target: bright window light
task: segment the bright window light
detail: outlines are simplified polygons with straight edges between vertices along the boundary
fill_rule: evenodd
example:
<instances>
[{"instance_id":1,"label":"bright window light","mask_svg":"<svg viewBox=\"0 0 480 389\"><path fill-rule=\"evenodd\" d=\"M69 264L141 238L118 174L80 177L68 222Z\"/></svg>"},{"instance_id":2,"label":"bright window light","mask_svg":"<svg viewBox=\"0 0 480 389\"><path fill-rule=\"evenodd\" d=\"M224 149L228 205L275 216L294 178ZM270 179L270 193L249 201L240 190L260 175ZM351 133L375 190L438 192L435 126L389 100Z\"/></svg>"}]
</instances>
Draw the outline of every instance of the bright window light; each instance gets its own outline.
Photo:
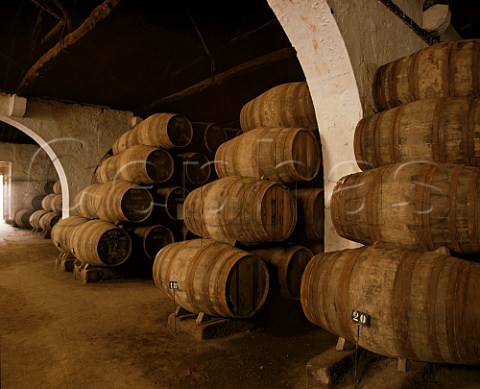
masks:
<instances>
[{"instance_id":1,"label":"bright window light","mask_svg":"<svg viewBox=\"0 0 480 389\"><path fill-rule=\"evenodd\" d=\"M4 196L4 185L3 187L4 180L4 176L2 175L0 175L0 221L3 221L4 219L4 202L3 204Z\"/></svg>"}]
</instances>

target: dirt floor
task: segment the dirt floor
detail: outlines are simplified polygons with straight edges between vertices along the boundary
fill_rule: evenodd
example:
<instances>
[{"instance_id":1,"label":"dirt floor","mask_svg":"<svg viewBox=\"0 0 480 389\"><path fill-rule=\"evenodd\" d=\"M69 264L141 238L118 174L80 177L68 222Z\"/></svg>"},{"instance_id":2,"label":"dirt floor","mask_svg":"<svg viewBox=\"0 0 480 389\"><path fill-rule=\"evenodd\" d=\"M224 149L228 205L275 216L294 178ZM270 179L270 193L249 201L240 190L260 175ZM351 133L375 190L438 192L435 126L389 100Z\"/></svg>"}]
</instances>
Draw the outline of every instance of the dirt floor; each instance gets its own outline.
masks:
<instances>
[{"instance_id":1,"label":"dirt floor","mask_svg":"<svg viewBox=\"0 0 480 389\"><path fill-rule=\"evenodd\" d=\"M1 389L66 389L199 388L247 389L252 388L292 389L319 388L318 383L307 374L305 369L309 360L335 345L337 338L331 334L310 324L304 317L298 302L276 301L268 300L260 312L249 321L253 329L222 338L200 340L187 333L173 334L167 327L168 316L173 312L173 302L162 294L150 278L84 284L70 273L57 270L54 264L59 252L50 241L31 231L20 230L0 223L0 303ZM429 388L480 388L480 373L479 369L446 366L440 368Z\"/></svg>"}]
</instances>

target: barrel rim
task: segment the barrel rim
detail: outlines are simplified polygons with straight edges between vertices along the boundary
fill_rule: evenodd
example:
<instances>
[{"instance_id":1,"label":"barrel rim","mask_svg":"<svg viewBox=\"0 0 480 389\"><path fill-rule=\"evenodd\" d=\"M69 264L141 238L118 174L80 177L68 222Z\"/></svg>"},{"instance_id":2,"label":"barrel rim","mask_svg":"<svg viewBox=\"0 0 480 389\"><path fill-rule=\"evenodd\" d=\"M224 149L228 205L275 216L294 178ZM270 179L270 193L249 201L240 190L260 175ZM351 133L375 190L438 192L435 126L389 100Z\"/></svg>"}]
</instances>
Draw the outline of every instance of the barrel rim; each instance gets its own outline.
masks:
<instances>
[{"instance_id":1,"label":"barrel rim","mask_svg":"<svg viewBox=\"0 0 480 389\"><path fill-rule=\"evenodd\" d=\"M298 218L297 209L297 205L292 193L290 189L281 183L274 181L270 181L268 185L263 188L261 196L261 203L260 208L265 210L266 193L273 188L280 188L287 196L290 202L290 206L289 208L292 213L292 222L288 231L284 234L282 239L275 239L276 241L281 240L285 240L292 235L297 223L297 216ZM265 219L262 214L260 220L261 224L264 231L267 235L271 235L268 232ZM265 182L265 180L261 180L258 182Z\"/></svg>"},{"instance_id":2,"label":"barrel rim","mask_svg":"<svg viewBox=\"0 0 480 389\"><path fill-rule=\"evenodd\" d=\"M193 137L193 127L191 121L185 116L177 113L173 113L175 114L172 114L167 123L166 130L167 135L170 140L171 140L174 147L184 147L188 146L191 142ZM189 133L186 139L188 139L183 143L175 143L172 141L179 137L174 136L178 133L178 129L172 128L170 127L171 121L171 119L177 119L179 118L187 124L189 131Z\"/></svg>"},{"instance_id":3,"label":"barrel rim","mask_svg":"<svg viewBox=\"0 0 480 389\"><path fill-rule=\"evenodd\" d=\"M100 261L106 265L107 266L117 266L122 264L129 259L130 256L132 252L132 242L130 234L126 231L125 230L114 225L111 226L111 227L102 232L102 233L98 238L98 239L96 247L96 253ZM129 242L128 247L128 252L121 261L114 263L106 263L101 257L99 252L98 251L99 247L98 243L101 241L104 236L112 230L122 234L126 237Z\"/></svg>"},{"instance_id":4,"label":"barrel rim","mask_svg":"<svg viewBox=\"0 0 480 389\"><path fill-rule=\"evenodd\" d=\"M171 211L171 208L173 205L170 200L172 194L178 190L181 190L183 193L183 205L187 197L190 192L187 188L179 185L175 186L159 188L156 190L156 194L164 199L164 203L160 204L160 207L164 208L167 216L173 220L184 220L178 217L177 213L173 214ZM178 205L177 203L174 205Z\"/></svg>"},{"instance_id":5,"label":"barrel rim","mask_svg":"<svg viewBox=\"0 0 480 389\"><path fill-rule=\"evenodd\" d=\"M146 233L145 231L145 236L142 242L143 249L145 253L148 257L150 259L155 259L156 256L160 250L159 250L153 255L152 256L148 249L147 251L146 241L147 243L147 238L154 230L161 229L169 235L171 239L171 242L166 245L173 243L175 242L175 238L173 233L172 230L163 224L156 224L151 226L147 226Z\"/></svg>"},{"instance_id":6,"label":"barrel rim","mask_svg":"<svg viewBox=\"0 0 480 389\"><path fill-rule=\"evenodd\" d=\"M174 162L173 158L169 152L160 148L155 148L157 149L151 151L148 155L146 159L146 165L145 169L147 174L152 180L153 182L158 183L164 183L170 180L173 175L174 171ZM155 154L166 156L166 160L168 160L169 166L168 175L162 178L157 177L153 172L158 171L157 167L151 160Z\"/></svg>"},{"instance_id":7,"label":"barrel rim","mask_svg":"<svg viewBox=\"0 0 480 389\"><path fill-rule=\"evenodd\" d=\"M314 160L315 167L313 175L305 175L301 174L299 170L295 168L293 173L298 177L299 177L301 181L311 181L319 174L322 163L321 158L321 151L319 143L317 139L313 133L313 129L303 128L298 128L296 132L292 132L292 144L296 143L297 137L305 135L305 134L313 140L314 149L315 153ZM298 161L293 161L293 155L292 160L294 164L293 166L296 167L296 162ZM292 150L293 153L293 147Z\"/></svg>"},{"instance_id":8,"label":"barrel rim","mask_svg":"<svg viewBox=\"0 0 480 389\"><path fill-rule=\"evenodd\" d=\"M285 285L288 293L291 298L296 300L300 300L301 290L301 279L305 270L307 266L314 256L313 252L308 248L304 246L300 245L293 245L287 249L287 253L292 252L289 259L284 276L285 276ZM300 281L298 288L298 294L291 289L293 289L291 284L288 275L292 273L292 268L295 264L296 255L300 252L304 253L310 256L306 262L301 274Z\"/></svg>"},{"instance_id":9,"label":"barrel rim","mask_svg":"<svg viewBox=\"0 0 480 389\"><path fill-rule=\"evenodd\" d=\"M120 203L120 209L122 213L126 220L133 222L141 222L147 220L151 215L153 211L154 205L154 200L152 195L149 190L143 187L139 186L132 185L132 186L126 189L122 195ZM146 211L145 211L143 216L139 218L132 218L128 216L129 212L125 213L125 204L128 200L128 194L134 190L138 190L143 193L147 193L150 199L150 205ZM138 212L134 215L139 215L143 212Z\"/></svg>"},{"instance_id":10,"label":"barrel rim","mask_svg":"<svg viewBox=\"0 0 480 389\"><path fill-rule=\"evenodd\" d=\"M200 170L202 170L206 167L208 170L208 174L205 175L205 178L197 182L193 182L190 178L190 182L194 183L196 185L202 185L206 183L210 179L211 173L211 164L209 158L204 153L198 152L193 152L188 154L190 154L190 159L192 158L199 157L199 158L204 160L204 164L200 166ZM185 169L183 169L183 170L188 178L192 177L189 173L189 168L187 167L191 166L191 164L187 164ZM202 161L198 161L199 164Z\"/></svg>"},{"instance_id":11,"label":"barrel rim","mask_svg":"<svg viewBox=\"0 0 480 389\"><path fill-rule=\"evenodd\" d=\"M225 294L224 299L230 312L232 313L232 317L246 319L251 317L255 315L261 309L265 302L270 288L270 275L267 267L264 261L258 257L254 255L247 252L241 252L229 269L225 285L228 286L230 280L232 276L232 270L242 262L248 260L252 260L257 261L259 265L263 271L261 275L265 277L264 282L263 294L260 299L256 302L255 307L252 311L246 314L241 315L234 313L234 310L232 309L231 302L228 298L227 294ZM239 251L243 250L235 249ZM227 291L227 288L224 290Z\"/></svg>"}]
</instances>

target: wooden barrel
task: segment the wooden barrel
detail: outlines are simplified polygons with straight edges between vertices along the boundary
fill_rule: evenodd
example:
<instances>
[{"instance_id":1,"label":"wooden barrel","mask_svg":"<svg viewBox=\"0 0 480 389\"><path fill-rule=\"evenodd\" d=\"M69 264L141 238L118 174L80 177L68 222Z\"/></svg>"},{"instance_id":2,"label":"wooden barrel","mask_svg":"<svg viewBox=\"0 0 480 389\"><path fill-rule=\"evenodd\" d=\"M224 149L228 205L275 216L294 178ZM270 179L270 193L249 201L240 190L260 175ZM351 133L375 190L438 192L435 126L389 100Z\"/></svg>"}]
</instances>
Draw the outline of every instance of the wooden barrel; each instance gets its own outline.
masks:
<instances>
[{"instance_id":1,"label":"wooden barrel","mask_svg":"<svg viewBox=\"0 0 480 389\"><path fill-rule=\"evenodd\" d=\"M28 229L32 228L32 227L29 220L31 215L34 211L35 210L24 208L15 212L14 220L17 227L22 228Z\"/></svg>"},{"instance_id":2,"label":"wooden barrel","mask_svg":"<svg viewBox=\"0 0 480 389\"><path fill-rule=\"evenodd\" d=\"M119 179L118 171L119 169L119 160L120 156L114 155L115 156L110 156L102 160L95 171L94 175L98 183L105 183L114 180Z\"/></svg>"},{"instance_id":3,"label":"wooden barrel","mask_svg":"<svg viewBox=\"0 0 480 389\"><path fill-rule=\"evenodd\" d=\"M140 222L145 220L149 217L153 210L154 202L152 194L147 189L125 181L115 180L100 185L95 191L95 195L99 200L99 205L95 216L103 220L112 222L123 221Z\"/></svg>"},{"instance_id":4,"label":"wooden barrel","mask_svg":"<svg viewBox=\"0 0 480 389\"><path fill-rule=\"evenodd\" d=\"M118 138L117 139L112 146L112 153L115 155L119 154L125 151L129 148L135 145L138 145L139 143L137 136L137 132L134 126L133 128L125 132Z\"/></svg>"},{"instance_id":5,"label":"wooden barrel","mask_svg":"<svg viewBox=\"0 0 480 389\"><path fill-rule=\"evenodd\" d=\"M163 183L167 181L172 177L174 170L174 162L172 157L168 151L150 146L138 145L131 147L118 156L118 178L122 180L134 183L142 183L146 184L159 183Z\"/></svg>"},{"instance_id":6,"label":"wooden barrel","mask_svg":"<svg viewBox=\"0 0 480 389\"><path fill-rule=\"evenodd\" d=\"M212 126L207 126L204 131L203 142L205 146L207 154L214 155L216 151L220 145L237 136L243 132L238 129L230 128L217 125Z\"/></svg>"},{"instance_id":7,"label":"wooden barrel","mask_svg":"<svg viewBox=\"0 0 480 389\"><path fill-rule=\"evenodd\" d=\"M25 202L25 207L30 209L37 210L41 209L42 207L42 202L43 198L47 195L43 194L30 194L26 197Z\"/></svg>"},{"instance_id":8,"label":"wooden barrel","mask_svg":"<svg viewBox=\"0 0 480 389\"><path fill-rule=\"evenodd\" d=\"M286 298L296 300L300 298L300 286L303 273L306 266L313 256L313 253L307 248L303 246L295 244L290 244L281 246L264 248L259 248L249 251L263 260L267 265L272 281L271 289L273 285L273 279L276 279L281 295Z\"/></svg>"},{"instance_id":9,"label":"wooden barrel","mask_svg":"<svg viewBox=\"0 0 480 389\"><path fill-rule=\"evenodd\" d=\"M407 161L423 160L480 166L480 98L446 97L442 98L419 100L366 117L360 120L356 126L354 138L354 146L355 156L360 169L365 170L384 165Z\"/></svg>"},{"instance_id":10,"label":"wooden barrel","mask_svg":"<svg viewBox=\"0 0 480 389\"><path fill-rule=\"evenodd\" d=\"M52 212L61 213L62 211L62 195L60 194L54 194L54 197L51 198L50 203L50 207Z\"/></svg>"},{"instance_id":11,"label":"wooden barrel","mask_svg":"<svg viewBox=\"0 0 480 389\"><path fill-rule=\"evenodd\" d=\"M97 195L97 191L103 184L96 183L87 186L82 189L75 195L74 200L75 209L78 215L91 219L98 218L97 213L100 206L101 201L101 197Z\"/></svg>"},{"instance_id":12,"label":"wooden barrel","mask_svg":"<svg viewBox=\"0 0 480 389\"><path fill-rule=\"evenodd\" d=\"M315 112L312 99L306 82L292 82L278 85L261 94L245 104L242 108L240 114L240 123L243 133L259 127L299 127L311 129L317 128Z\"/></svg>"},{"instance_id":13,"label":"wooden barrel","mask_svg":"<svg viewBox=\"0 0 480 389\"><path fill-rule=\"evenodd\" d=\"M53 187L52 189L54 194L60 194L62 193L60 180L56 180L53 185Z\"/></svg>"},{"instance_id":14,"label":"wooden barrel","mask_svg":"<svg viewBox=\"0 0 480 389\"><path fill-rule=\"evenodd\" d=\"M456 255L476 253L480 253L480 168L463 165L413 162L393 164L346 176L339 181L333 191L331 201L331 212L332 222L338 235L363 244L372 244L376 241L395 243L408 247L419 247L430 250L446 245Z\"/></svg>"},{"instance_id":15,"label":"wooden barrel","mask_svg":"<svg viewBox=\"0 0 480 389\"><path fill-rule=\"evenodd\" d=\"M157 113L148 117L136 125L133 130L137 132L137 136L139 144L147 145L166 149L170 149L176 147L184 147L189 145L191 141L193 133L191 122L183 115L171 113Z\"/></svg>"},{"instance_id":16,"label":"wooden barrel","mask_svg":"<svg viewBox=\"0 0 480 389\"><path fill-rule=\"evenodd\" d=\"M320 188L304 188L302 189L298 189L294 192L297 202L297 222L296 227L292 235L292 240L309 241L324 240L324 190Z\"/></svg>"},{"instance_id":17,"label":"wooden barrel","mask_svg":"<svg viewBox=\"0 0 480 389\"><path fill-rule=\"evenodd\" d=\"M53 192L53 187L56 181L52 180L48 180L44 185L43 189L45 194L52 194Z\"/></svg>"},{"instance_id":18,"label":"wooden barrel","mask_svg":"<svg viewBox=\"0 0 480 389\"><path fill-rule=\"evenodd\" d=\"M43 228L40 223L40 219L46 214L50 212L52 212L42 209L34 211L30 216L29 221L29 222L34 231L38 232L42 231Z\"/></svg>"},{"instance_id":19,"label":"wooden barrel","mask_svg":"<svg viewBox=\"0 0 480 389\"><path fill-rule=\"evenodd\" d=\"M228 317L242 319L255 315L263 305L268 294L269 282L268 270L264 262L254 255L223 243L208 239L196 239L188 241L173 243L161 249L155 258L153 269L153 278L156 286L172 299L174 291L168 285L172 281L177 283L178 288L175 292L175 301L186 310L195 313L203 312L212 316Z\"/></svg>"},{"instance_id":20,"label":"wooden barrel","mask_svg":"<svg viewBox=\"0 0 480 389\"><path fill-rule=\"evenodd\" d=\"M313 257L304 271L301 287L301 304L307 320L353 343L359 342L359 346L372 352L389 357L399 357L428 362L468 364L480 364L480 306L478 302L478 286L480 282L480 264L451 257L443 247L433 251L425 251L406 249L391 245L375 245L352 250L320 254ZM360 329L360 336L356 336L359 320L369 319ZM351 319L354 311L360 312L355 321ZM362 312L368 316L361 317Z\"/></svg>"},{"instance_id":21,"label":"wooden barrel","mask_svg":"<svg viewBox=\"0 0 480 389\"><path fill-rule=\"evenodd\" d=\"M296 224L297 216L295 202L292 194L289 189L276 182L248 177L226 177L207 184L190 192L184 203L184 217L185 225L196 235L229 243L236 241L243 243L269 242L286 240L291 234Z\"/></svg>"},{"instance_id":22,"label":"wooden barrel","mask_svg":"<svg viewBox=\"0 0 480 389\"><path fill-rule=\"evenodd\" d=\"M319 143L312 131L304 128L257 128L235 138L221 145L215 155L215 169L220 178L230 176L239 176L263 178L286 183L310 181L318 174L321 164L320 147Z\"/></svg>"},{"instance_id":23,"label":"wooden barrel","mask_svg":"<svg viewBox=\"0 0 480 389\"><path fill-rule=\"evenodd\" d=\"M217 123L199 122L192 122L193 136L191 143L196 150L205 154L213 156L220 145L239 135L239 130L231 128L227 128Z\"/></svg>"},{"instance_id":24,"label":"wooden barrel","mask_svg":"<svg viewBox=\"0 0 480 389\"><path fill-rule=\"evenodd\" d=\"M39 224L42 231L47 232L51 231L54 225L61 219L61 215L60 214L55 212L49 211L42 215L39 220Z\"/></svg>"},{"instance_id":25,"label":"wooden barrel","mask_svg":"<svg viewBox=\"0 0 480 389\"><path fill-rule=\"evenodd\" d=\"M72 244L71 239L74 229L90 220L90 219L84 217L78 216L71 216L60 220L52 227L51 234L51 239L54 245L63 253L72 254Z\"/></svg>"},{"instance_id":26,"label":"wooden barrel","mask_svg":"<svg viewBox=\"0 0 480 389\"><path fill-rule=\"evenodd\" d=\"M380 111L395 107L399 105L417 100L441 97L480 97L480 68L479 64L480 40L476 39L444 42L424 48L410 55L403 57L379 67L374 78L373 96L376 108Z\"/></svg>"},{"instance_id":27,"label":"wooden barrel","mask_svg":"<svg viewBox=\"0 0 480 389\"><path fill-rule=\"evenodd\" d=\"M170 228L164 225L156 224L157 225L141 226L137 227L133 230L134 238L139 238L134 240L134 244L136 243L140 246L143 253L150 259L154 259L157 253L164 247L169 244L174 242L174 237L173 233Z\"/></svg>"},{"instance_id":28,"label":"wooden barrel","mask_svg":"<svg viewBox=\"0 0 480 389\"><path fill-rule=\"evenodd\" d=\"M183 220L183 209L185 200L189 193L188 190L180 186L175 186L173 187L162 187L157 189L155 193L155 206L158 211L159 217L162 221L165 217L169 220Z\"/></svg>"},{"instance_id":29,"label":"wooden barrel","mask_svg":"<svg viewBox=\"0 0 480 389\"><path fill-rule=\"evenodd\" d=\"M59 195L53 194L55 193L50 193L43 198L41 203L42 209L49 211L51 211L53 210L52 205L53 207L53 201L57 201L54 199Z\"/></svg>"},{"instance_id":30,"label":"wooden barrel","mask_svg":"<svg viewBox=\"0 0 480 389\"><path fill-rule=\"evenodd\" d=\"M124 230L107 221L101 220L91 220L74 228L71 238L72 251L76 258L84 263L100 266L112 266L119 265L125 262L130 255L132 248L132 242L129 234Z\"/></svg>"},{"instance_id":31,"label":"wooden barrel","mask_svg":"<svg viewBox=\"0 0 480 389\"><path fill-rule=\"evenodd\" d=\"M198 152L190 152L186 153L180 153L175 155L175 164L176 177L175 182L184 187L193 188L199 187L209 181L211 177L212 169L211 165L213 164L205 154Z\"/></svg>"}]
</instances>

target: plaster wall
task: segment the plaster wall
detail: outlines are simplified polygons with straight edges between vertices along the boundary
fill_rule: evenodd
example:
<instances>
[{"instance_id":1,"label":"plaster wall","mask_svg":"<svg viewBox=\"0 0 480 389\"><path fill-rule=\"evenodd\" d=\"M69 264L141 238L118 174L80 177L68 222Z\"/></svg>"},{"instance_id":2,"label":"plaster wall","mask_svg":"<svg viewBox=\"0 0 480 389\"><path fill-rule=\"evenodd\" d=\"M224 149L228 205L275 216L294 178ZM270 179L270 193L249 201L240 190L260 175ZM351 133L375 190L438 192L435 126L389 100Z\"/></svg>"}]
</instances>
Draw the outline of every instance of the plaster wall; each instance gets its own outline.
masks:
<instances>
[{"instance_id":1,"label":"plaster wall","mask_svg":"<svg viewBox=\"0 0 480 389\"><path fill-rule=\"evenodd\" d=\"M412 30L397 16L378 0L327 0L346 46L358 88L360 98L365 115L375 113L372 95L372 84L375 72L379 66L417 51L429 45ZM396 0L395 4L419 25L422 23L423 0Z\"/></svg>"},{"instance_id":2,"label":"plaster wall","mask_svg":"<svg viewBox=\"0 0 480 389\"><path fill-rule=\"evenodd\" d=\"M47 153L52 160L57 171L62 187L62 197L64 206L63 217L69 216L69 208L64 205L73 206L73 199L76 193L91 182L94 170L103 156L105 155L119 135L130 128L133 115L130 111L120 111L102 107L78 105L37 98L29 98L23 116L13 116L11 106L11 95L0 94L0 119L16 127L30 135Z\"/></svg>"},{"instance_id":3,"label":"plaster wall","mask_svg":"<svg viewBox=\"0 0 480 389\"><path fill-rule=\"evenodd\" d=\"M11 185L10 190L10 203L6 213L5 217L9 219L13 219L16 211L25 207L25 199L31 194L44 194L44 184L50 180L56 180L57 176L52 162L46 153L38 145L29 145L6 143L0 143L0 161L5 162L11 162L11 166L10 181Z\"/></svg>"}]
</instances>

